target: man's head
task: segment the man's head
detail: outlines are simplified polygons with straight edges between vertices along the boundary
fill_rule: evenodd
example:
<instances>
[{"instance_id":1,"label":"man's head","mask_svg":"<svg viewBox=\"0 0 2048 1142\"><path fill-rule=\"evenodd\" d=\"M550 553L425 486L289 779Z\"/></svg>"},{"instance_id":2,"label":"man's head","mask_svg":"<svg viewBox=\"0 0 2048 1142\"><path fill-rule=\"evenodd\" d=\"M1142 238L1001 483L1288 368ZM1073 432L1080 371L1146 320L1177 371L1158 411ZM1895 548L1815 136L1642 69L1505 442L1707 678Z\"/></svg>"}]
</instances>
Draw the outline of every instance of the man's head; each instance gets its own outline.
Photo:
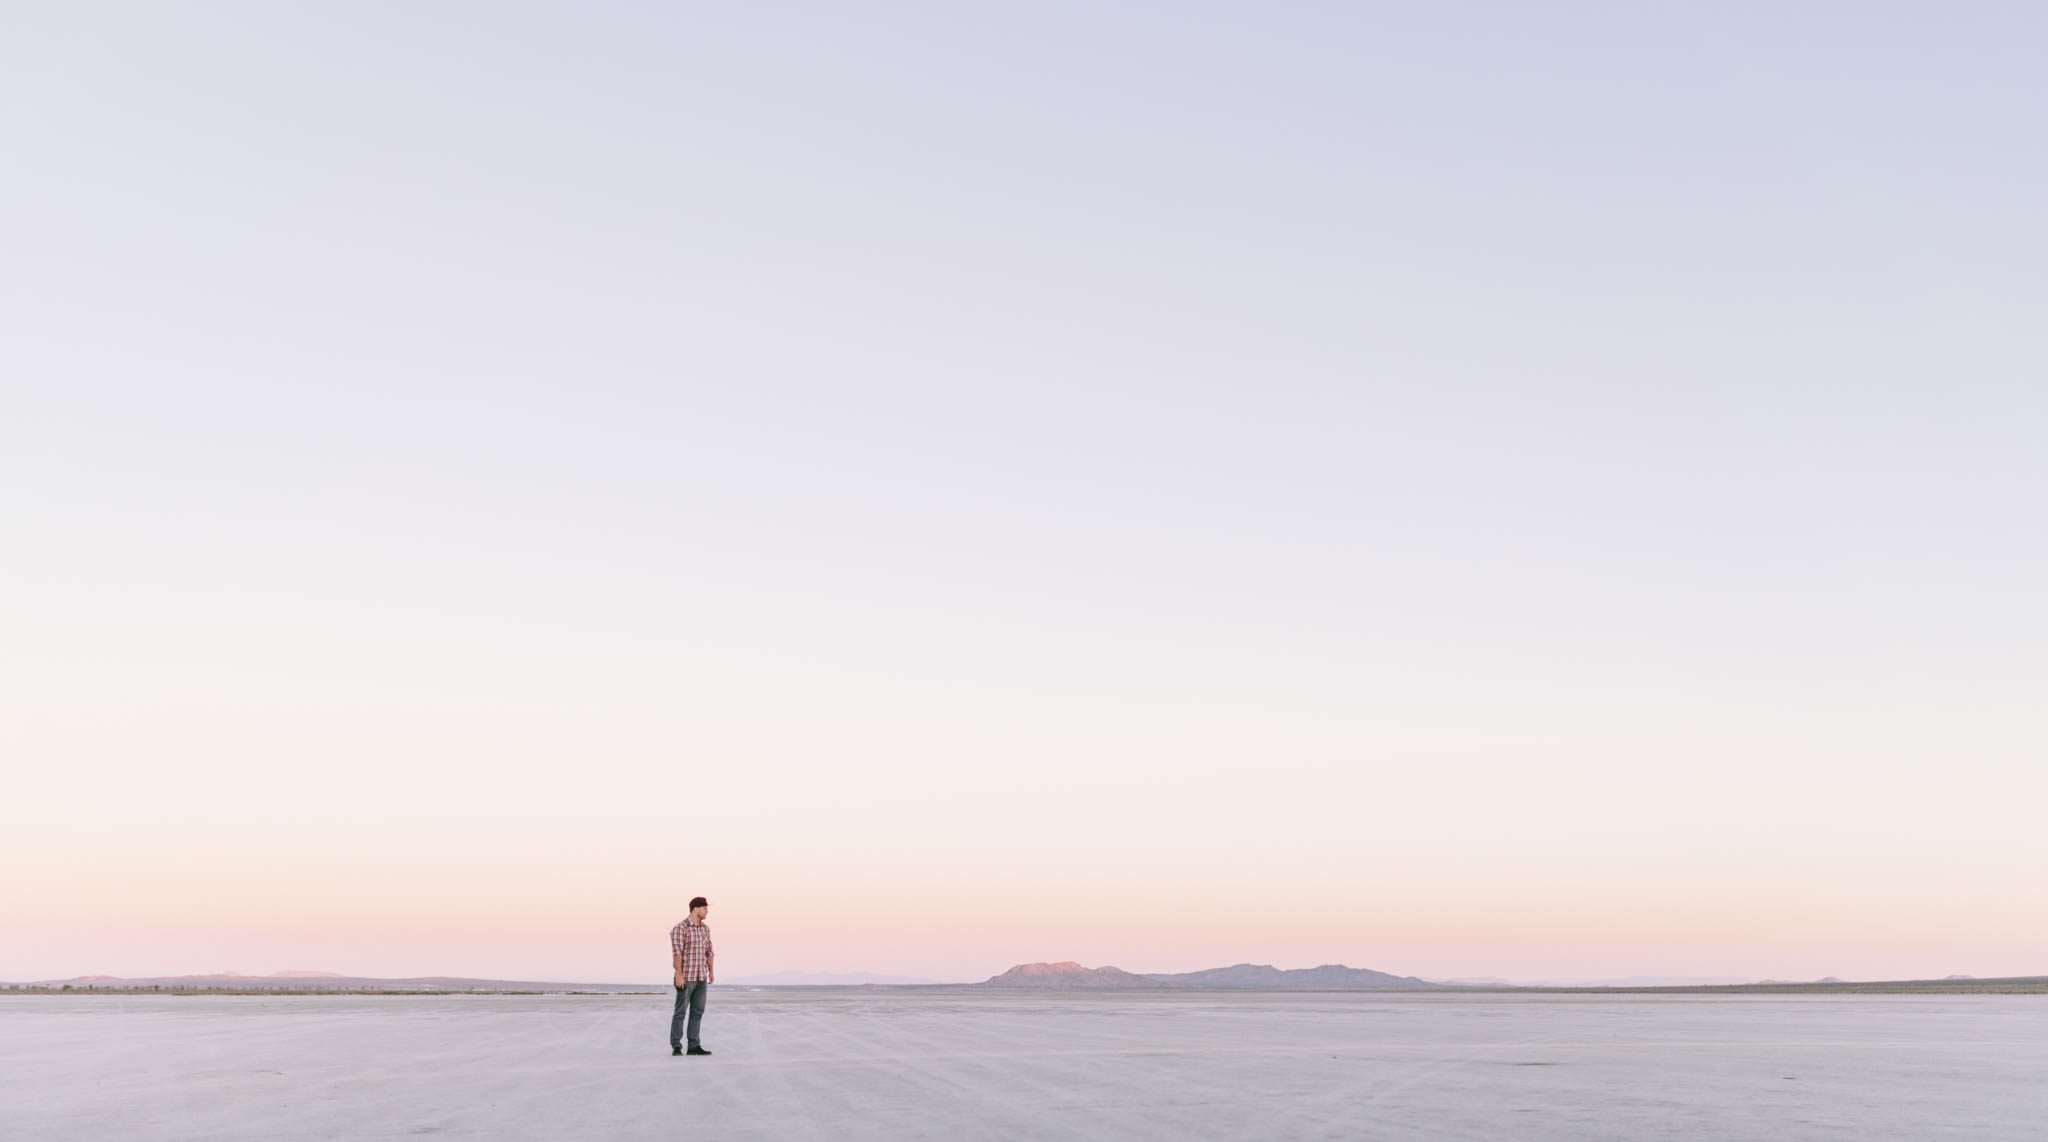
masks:
<instances>
[{"instance_id":1,"label":"man's head","mask_svg":"<svg viewBox=\"0 0 2048 1142\"><path fill-rule=\"evenodd\" d=\"M690 914L692 918L701 922L708 915L708 902L706 898L701 896L693 898L690 902Z\"/></svg>"}]
</instances>

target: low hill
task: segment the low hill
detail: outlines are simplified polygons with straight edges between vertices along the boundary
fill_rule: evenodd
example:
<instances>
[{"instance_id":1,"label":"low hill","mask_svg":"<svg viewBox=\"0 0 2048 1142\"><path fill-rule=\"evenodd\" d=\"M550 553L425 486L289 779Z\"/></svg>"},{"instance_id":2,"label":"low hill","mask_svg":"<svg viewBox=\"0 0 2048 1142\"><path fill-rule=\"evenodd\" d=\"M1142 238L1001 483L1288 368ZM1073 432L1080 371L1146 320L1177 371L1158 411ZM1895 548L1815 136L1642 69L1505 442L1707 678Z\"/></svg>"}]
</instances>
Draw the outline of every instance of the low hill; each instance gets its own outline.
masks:
<instances>
[{"instance_id":1,"label":"low hill","mask_svg":"<svg viewBox=\"0 0 2048 1142\"><path fill-rule=\"evenodd\" d=\"M1414 977L1403 977L1368 969L1358 969L1338 964L1299 969L1278 969L1273 965L1241 964L1186 973L1151 974L1147 977L1175 987L1251 989L1428 989L1442 986Z\"/></svg>"},{"instance_id":2,"label":"low hill","mask_svg":"<svg viewBox=\"0 0 2048 1142\"><path fill-rule=\"evenodd\" d=\"M1156 989L1168 986L1148 977L1127 972L1112 966L1089 969L1073 961L1055 963L1035 963L1018 965L978 985L985 987L1059 990L1074 989Z\"/></svg>"},{"instance_id":3,"label":"low hill","mask_svg":"<svg viewBox=\"0 0 2048 1142\"><path fill-rule=\"evenodd\" d=\"M875 973L782 971L763 975L744 977L727 981L736 986L930 986L943 984L948 981Z\"/></svg>"},{"instance_id":4,"label":"low hill","mask_svg":"<svg viewBox=\"0 0 2048 1142\"><path fill-rule=\"evenodd\" d=\"M1340 965L1325 965L1313 968L1284 970L1268 965L1242 964L1188 973L1162 974L1134 974L1114 967L1088 968L1073 962L1021 964L976 986L996 988L1063 989L1133 989L1212 988L1258 990L1375 989L1435 989L1441 986L1424 980Z\"/></svg>"}]
</instances>

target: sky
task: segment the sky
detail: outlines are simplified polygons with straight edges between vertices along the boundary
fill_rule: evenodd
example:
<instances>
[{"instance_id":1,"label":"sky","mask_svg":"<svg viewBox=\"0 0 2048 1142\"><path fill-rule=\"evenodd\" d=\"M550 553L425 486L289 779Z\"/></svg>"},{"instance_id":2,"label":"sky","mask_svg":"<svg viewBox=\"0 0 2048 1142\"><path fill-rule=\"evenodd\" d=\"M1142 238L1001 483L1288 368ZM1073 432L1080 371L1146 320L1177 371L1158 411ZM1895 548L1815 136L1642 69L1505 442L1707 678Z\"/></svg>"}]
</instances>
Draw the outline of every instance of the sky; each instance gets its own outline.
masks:
<instances>
[{"instance_id":1,"label":"sky","mask_svg":"<svg viewBox=\"0 0 2048 1142\"><path fill-rule=\"evenodd\" d=\"M2026 4L1174 4L1122 3L17 5L0 59L0 979L279 969L659 982L688 897L708 895L724 972L863 971L968 980L1041 959L1154 971L1335 962L1421 976L1885 978L2048 973L2048 716L2048 235L2044 10Z\"/></svg>"}]
</instances>

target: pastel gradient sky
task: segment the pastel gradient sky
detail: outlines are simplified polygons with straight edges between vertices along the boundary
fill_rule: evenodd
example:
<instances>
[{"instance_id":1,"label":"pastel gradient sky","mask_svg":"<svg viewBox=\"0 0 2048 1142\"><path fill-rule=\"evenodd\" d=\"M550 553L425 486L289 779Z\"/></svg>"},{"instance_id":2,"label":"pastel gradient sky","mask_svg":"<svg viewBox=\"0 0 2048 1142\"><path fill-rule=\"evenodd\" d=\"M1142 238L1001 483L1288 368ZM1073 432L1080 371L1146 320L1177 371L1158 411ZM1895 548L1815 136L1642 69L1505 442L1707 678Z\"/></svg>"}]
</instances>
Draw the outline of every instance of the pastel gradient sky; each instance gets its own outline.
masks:
<instances>
[{"instance_id":1,"label":"pastel gradient sky","mask_svg":"<svg viewBox=\"0 0 2048 1142\"><path fill-rule=\"evenodd\" d=\"M798 968L975 978L1039 958L1172 971L1243 961L1554 980L1636 974L1884 977L2048 972L2048 532L2048 166L2038 4L1133 4L17 5L0 40L0 757L0 979L238 969L659 980L685 899L709 894L728 976Z\"/></svg>"}]
</instances>

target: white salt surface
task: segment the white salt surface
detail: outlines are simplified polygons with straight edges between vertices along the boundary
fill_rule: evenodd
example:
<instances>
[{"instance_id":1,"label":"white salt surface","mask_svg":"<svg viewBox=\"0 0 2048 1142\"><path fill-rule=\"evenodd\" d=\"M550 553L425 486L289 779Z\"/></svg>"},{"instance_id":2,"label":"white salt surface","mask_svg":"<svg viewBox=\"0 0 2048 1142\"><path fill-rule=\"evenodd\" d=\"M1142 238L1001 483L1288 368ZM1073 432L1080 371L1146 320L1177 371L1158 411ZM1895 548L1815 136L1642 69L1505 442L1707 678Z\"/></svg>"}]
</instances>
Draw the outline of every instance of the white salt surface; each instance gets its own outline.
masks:
<instances>
[{"instance_id":1,"label":"white salt surface","mask_svg":"<svg viewBox=\"0 0 2048 1142\"><path fill-rule=\"evenodd\" d=\"M2040 1139L2048 1136L2048 996L1559 996L1216 993L998 994L953 990L715 990L703 1029L711 1059L668 1055L668 996L424 997L0 997L0 1138L105 1140L366 1138L621 1139L1323 1138L1360 1139Z\"/></svg>"}]
</instances>

